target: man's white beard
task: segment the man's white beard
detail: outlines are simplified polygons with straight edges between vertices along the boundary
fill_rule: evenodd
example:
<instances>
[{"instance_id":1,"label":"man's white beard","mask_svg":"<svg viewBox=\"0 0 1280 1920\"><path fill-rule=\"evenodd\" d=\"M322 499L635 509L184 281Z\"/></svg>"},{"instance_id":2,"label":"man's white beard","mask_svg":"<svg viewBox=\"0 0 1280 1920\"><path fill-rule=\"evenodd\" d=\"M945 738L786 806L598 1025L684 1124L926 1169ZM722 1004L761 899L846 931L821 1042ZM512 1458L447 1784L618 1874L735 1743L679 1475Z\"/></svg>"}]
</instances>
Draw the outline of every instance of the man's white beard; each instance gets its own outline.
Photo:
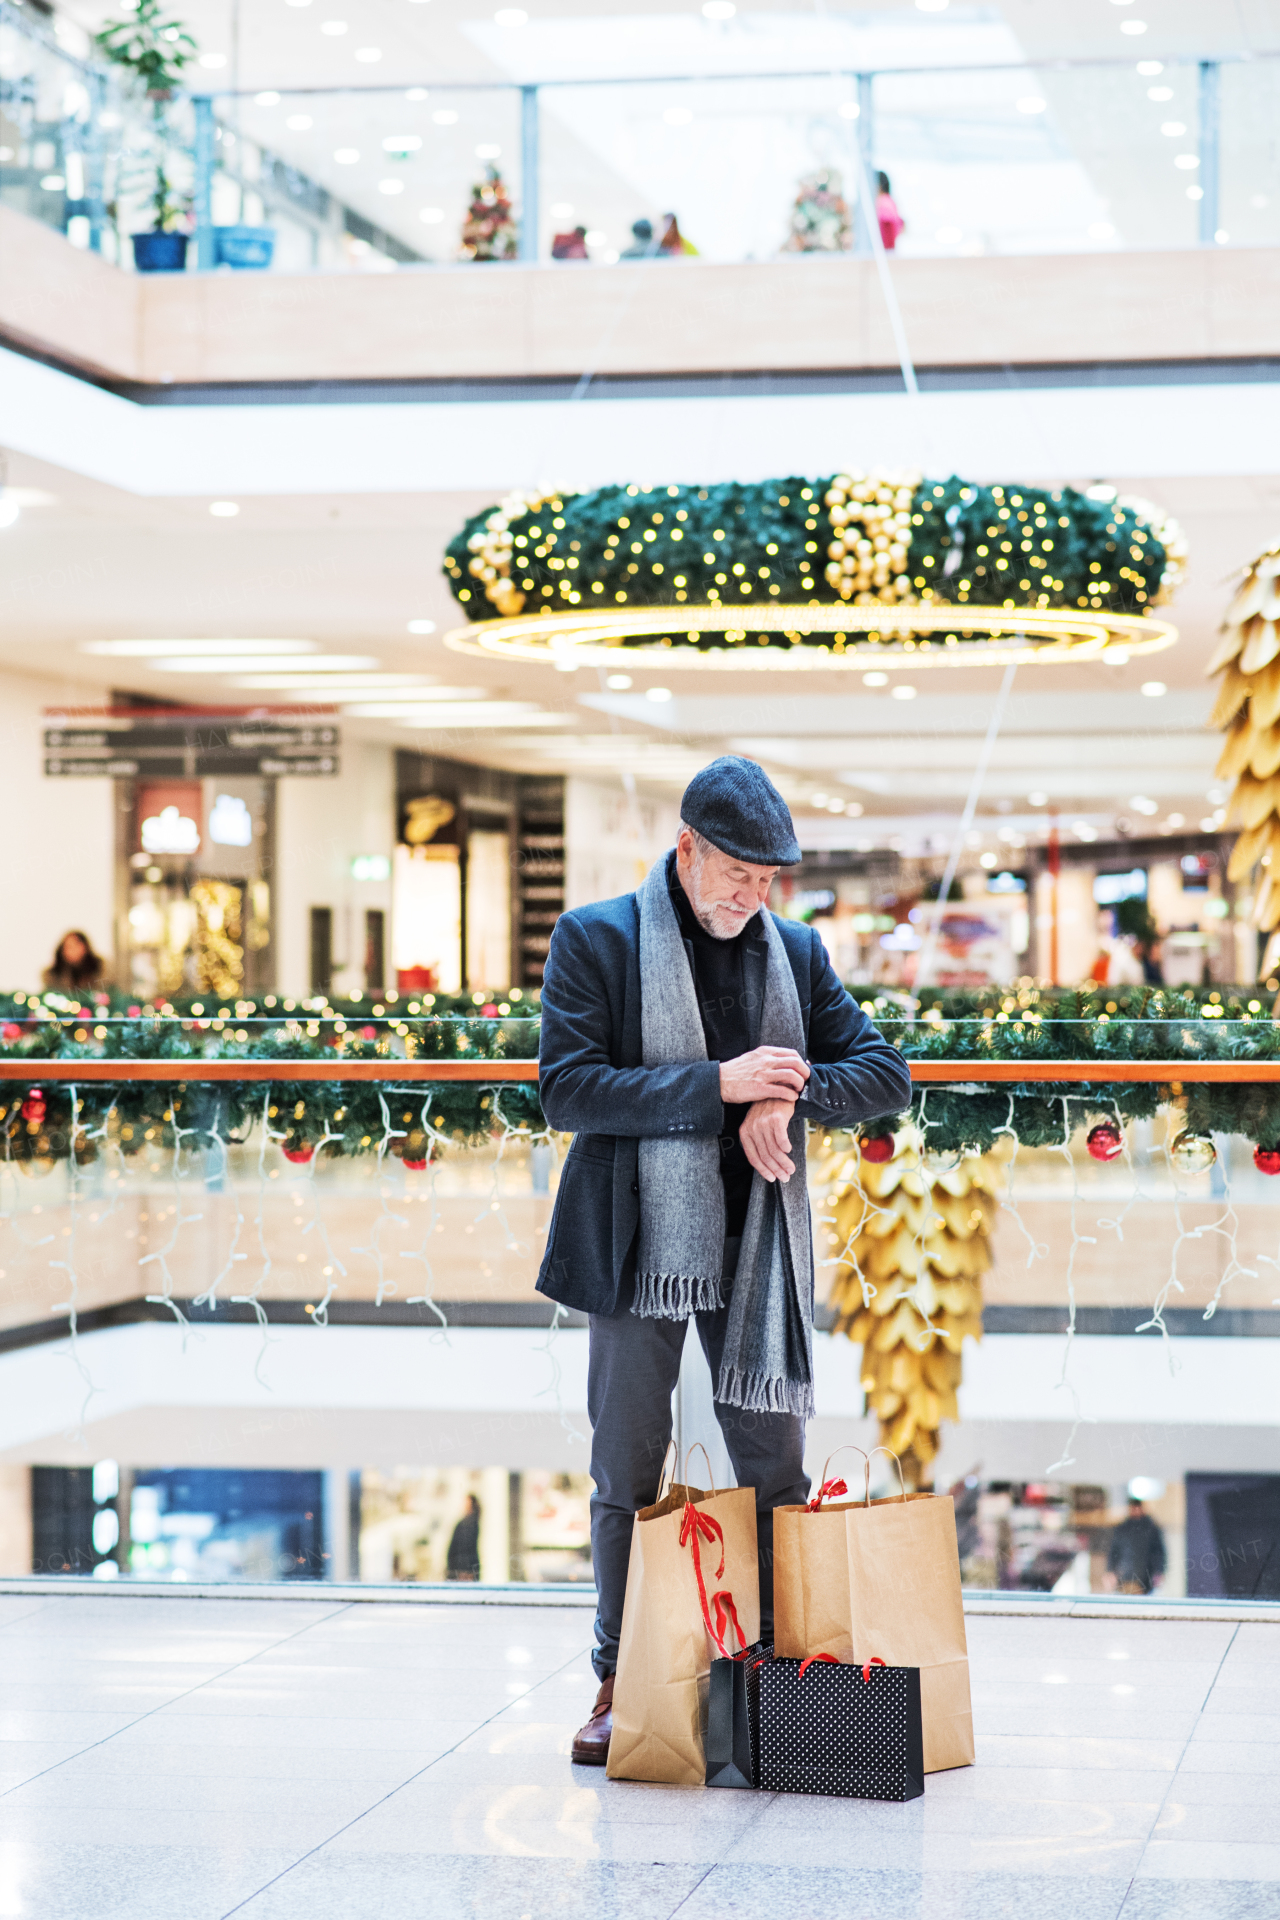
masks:
<instances>
[{"instance_id":1,"label":"man's white beard","mask_svg":"<svg viewBox=\"0 0 1280 1920\"><path fill-rule=\"evenodd\" d=\"M759 910L758 906L744 914L715 901L707 901L701 890L701 872L696 866L691 873L690 896L695 915L702 928L717 939L726 940L736 937Z\"/></svg>"}]
</instances>

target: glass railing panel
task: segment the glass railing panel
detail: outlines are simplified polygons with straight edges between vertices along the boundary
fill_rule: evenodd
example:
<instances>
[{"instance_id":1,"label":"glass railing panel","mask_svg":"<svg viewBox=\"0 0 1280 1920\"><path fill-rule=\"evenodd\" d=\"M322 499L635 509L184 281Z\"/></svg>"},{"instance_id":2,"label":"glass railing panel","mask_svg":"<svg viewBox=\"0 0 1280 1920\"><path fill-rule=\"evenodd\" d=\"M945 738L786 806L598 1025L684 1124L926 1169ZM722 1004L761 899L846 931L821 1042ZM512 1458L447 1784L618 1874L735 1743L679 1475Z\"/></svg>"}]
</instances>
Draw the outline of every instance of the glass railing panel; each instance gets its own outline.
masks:
<instances>
[{"instance_id":1,"label":"glass railing panel","mask_svg":"<svg viewBox=\"0 0 1280 1920\"><path fill-rule=\"evenodd\" d=\"M1219 244L1274 246L1280 236L1280 157L1274 132L1280 119L1280 61L1272 59L1223 65L1219 75L1220 179Z\"/></svg>"},{"instance_id":2,"label":"glass railing panel","mask_svg":"<svg viewBox=\"0 0 1280 1920\"><path fill-rule=\"evenodd\" d=\"M521 195L520 96L516 89L496 87L293 93L215 99L219 162L213 197L213 224L265 224L277 230L275 266L375 270L414 264L440 265L516 257L519 240L518 213Z\"/></svg>"},{"instance_id":3,"label":"glass railing panel","mask_svg":"<svg viewBox=\"0 0 1280 1920\"><path fill-rule=\"evenodd\" d=\"M1199 183L1198 68L1190 63L1148 62L1160 71L1143 74L1134 66L1054 66L879 75L874 83L874 164L886 172L905 227L896 249L905 256L1018 254L1190 246L1197 240Z\"/></svg>"},{"instance_id":4,"label":"glass railing panel","mask_svg":"<svg viewBox=\"0 0 1280 1920\"><path fill-rule=\"evenodd\" d=\"M590 259L657 258L664 262L696 257L716 262L775 259L805 246L838 251L852 246L856 188L854 150L857 84L847 76L776 75L726 80L666 80L649 83L541 87L543 138L541 221L546 255L557 232L566 239L583 227ZM800 199L812 210L812 217L792 221ZM683 249L668 226L674 214Z\"/></svg>"}]
</instances>

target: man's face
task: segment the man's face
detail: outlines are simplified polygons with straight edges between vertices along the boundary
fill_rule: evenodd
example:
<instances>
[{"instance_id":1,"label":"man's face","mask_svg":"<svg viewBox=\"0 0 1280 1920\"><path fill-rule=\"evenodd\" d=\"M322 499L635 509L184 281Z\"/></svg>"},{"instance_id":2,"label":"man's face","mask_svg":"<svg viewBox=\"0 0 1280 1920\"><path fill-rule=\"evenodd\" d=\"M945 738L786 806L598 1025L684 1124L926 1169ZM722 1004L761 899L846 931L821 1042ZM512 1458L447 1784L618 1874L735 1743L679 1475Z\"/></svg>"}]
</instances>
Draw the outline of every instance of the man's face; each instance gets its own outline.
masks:
<instances>
[{"instance_id":1,"label":"man's face","mask_svg":"<svg viewBox=\"0 0 1280 1920\"><path fill-rule=\"evenodd\" d=\"M682 828L676 844L678 873L700 925L715 938L726 940L738 935L765 902L778 869L739 861L713 847L702 853L689 830Z\"/></svg>"}]
</instances>

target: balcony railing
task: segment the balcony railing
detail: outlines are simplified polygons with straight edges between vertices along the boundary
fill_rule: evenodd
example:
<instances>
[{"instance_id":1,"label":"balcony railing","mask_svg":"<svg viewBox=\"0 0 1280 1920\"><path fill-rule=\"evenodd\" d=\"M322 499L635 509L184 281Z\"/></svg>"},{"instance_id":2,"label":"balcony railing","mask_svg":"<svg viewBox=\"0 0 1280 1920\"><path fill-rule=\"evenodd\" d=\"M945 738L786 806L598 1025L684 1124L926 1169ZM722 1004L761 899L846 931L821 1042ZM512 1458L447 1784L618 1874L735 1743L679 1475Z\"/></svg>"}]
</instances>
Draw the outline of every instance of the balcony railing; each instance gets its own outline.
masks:
<instances>
[{"instance_id":1,"label":"balcony railing","mask_svg":"<svg viewBox=\"0 0 1280 1920\"><path fill-rule=\"evenodd\" d=\"M850 70L844 44L798 43L792 68L735 41L725 51L741 70L667 75L592 78L197 94L175 100L157 124L150 104L122 91L113 70L72 56L40 22L0 0L0 200L131 266L128 236L146 226L147 178L159 159L192 205L191 267L214 268L226 253L219 231L243 225L273 228L277 269L468 265L478 257L462 238L468 208L494 168L512 205L509 221L478 253L530 264L550 260L557 235L572 236L576 261L678 263L658 246L670 213L702 259L725 262L872 250L876 174L886 171L906 227L896 249L903 258L1276 244L1280 164L1272 134L1280 103L1280 57L1041 62ZM505 42L494 49L500 65L529 59Z\"/></svg>"}]
</instances>

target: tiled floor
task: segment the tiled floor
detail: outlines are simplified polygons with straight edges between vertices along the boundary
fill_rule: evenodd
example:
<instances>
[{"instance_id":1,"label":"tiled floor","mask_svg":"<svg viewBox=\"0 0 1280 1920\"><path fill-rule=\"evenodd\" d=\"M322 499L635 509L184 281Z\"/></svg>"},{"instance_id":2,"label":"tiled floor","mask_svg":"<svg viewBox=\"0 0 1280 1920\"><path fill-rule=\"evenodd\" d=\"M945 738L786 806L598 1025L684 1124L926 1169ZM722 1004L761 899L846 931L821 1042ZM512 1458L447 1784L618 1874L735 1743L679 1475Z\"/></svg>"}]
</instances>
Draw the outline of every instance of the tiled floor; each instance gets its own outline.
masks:
<instances>
[{"instance_id":1,"label":"tiled floor","mask_svg":"<svg viewBox=\"0 0 1280 1920\"><path fill-rule=\"evenodd\" d=\"M569 1739L595 1692L587 1657L591 1614L578 1607L456 1607L307 1600L149 1598L80 1593L0 1595L0 1915L69 1920L497 1920L1029 1920L1280 1920L1280 1624L1016 1617L970 1618L978 1765L928 1780L924 1798L904 1806L615 1783L568 1762Z\"/></svg>"}]
</instances>

